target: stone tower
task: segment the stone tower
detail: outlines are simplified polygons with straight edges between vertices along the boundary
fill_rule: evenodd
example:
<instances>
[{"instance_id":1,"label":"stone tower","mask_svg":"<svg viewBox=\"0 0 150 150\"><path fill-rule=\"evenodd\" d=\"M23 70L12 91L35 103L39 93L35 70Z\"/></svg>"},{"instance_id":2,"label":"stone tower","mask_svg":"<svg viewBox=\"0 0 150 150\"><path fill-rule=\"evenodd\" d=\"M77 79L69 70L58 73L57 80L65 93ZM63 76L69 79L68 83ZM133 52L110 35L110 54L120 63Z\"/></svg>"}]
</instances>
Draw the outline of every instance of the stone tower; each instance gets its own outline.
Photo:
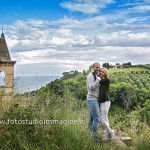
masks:
<instances>
[{"instance_id":1,"label":"stone tower","mask_svg":"<svg viewBox=\"0 0 150 150\"><path fill-rule=\"evenodd\" d=\"M14 66L16 62L17 61L12 61L11 59L7 45L3 31L2 29L2 33L0 39L0 72L2 72L2 70L5 74L5 85L4 87L0 87L0 93L2 96L2 90L6 101L7 101L8 97L12 97L13 96L14 84Z\"/></svg>"}]
</instances>

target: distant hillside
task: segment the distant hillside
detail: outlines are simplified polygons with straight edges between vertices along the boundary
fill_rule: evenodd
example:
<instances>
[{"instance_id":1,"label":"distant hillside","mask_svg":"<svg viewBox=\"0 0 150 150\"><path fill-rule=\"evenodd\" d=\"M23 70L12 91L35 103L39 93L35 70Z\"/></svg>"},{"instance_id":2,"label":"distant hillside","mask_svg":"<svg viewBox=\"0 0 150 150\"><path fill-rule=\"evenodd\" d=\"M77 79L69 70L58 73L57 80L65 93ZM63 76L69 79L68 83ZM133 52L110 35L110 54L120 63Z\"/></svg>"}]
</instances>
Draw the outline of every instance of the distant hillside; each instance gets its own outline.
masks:
<instances>
[{"instance_id":1,"label":"distant hillside","mask_svg":"<svg viewBox=\"0 0 150 150\"><path fill-rule=\"evenodd\" d=\"M109 69L109 77L111 81L110 88L110 96L112 103L112 105L118 105L124 108L125 111L130 111L136 108L137 107L143 107L148 104L146 104L150 99L150 69L149 69L143 65L139 65L141 66L137 66L128 68L113 69ZM85 71L82 72L84 73L80 73L74 70L75 76L71 70L72 77L71 75L66 78L66 75L59 79L57 79L48 84L43 88L40 89L37 93L41 101L46 99L49 96L56 97L56 98L60 97L65 99L69 99L69 97L73 97L78 100L86 100L87 91L86 82L87 75L89 74L91 67L89 67L89 70ZM147 117L147 121L150 116L150 114L149 113Z\"/></svg>"},{"instance_id":2,"label":"distant hillside","mask_svg":"<svg viewBox=\"0 0 150 150\"><path fill-rule=\"evenodd\" d=\"M141 65L140 66L140 67L135 66L135 68L131 67L132 68L114 69L109 69L109 72L111 81L111 85L110 90L111 98L113 102L118 101L119 97L118 93L121 91L123 92L123 91L128 93L126 97L130 97L130 101L132 101L131 107L133 105L142 104L146 101L145 100L150 98L149 92L150 82L150 70ZM76 98L82 100L86 100L87 89L86 88L86 79L88 72L89 74L89 69L88 71L83 71L83 73L80 73L76 71L70 71L72 72L67 74L69 74L68 76L65 72L63 77L59 79L57 79L48 84L43 88L40 89L38 93L41 98L41 99L45 99L48 93L51 95L59 96L62 97L68 94L72 95ZM140 94L144 95L141 98Z\"/></svg>"},{"instance_id":3,"label":"distant hillside","mask_svg":"<svg viewBox=\"0 0 150 150\"><path fill-rule=\"evenodd\" d=\"M146 100L150 99L150 70L143 67L139 68L139 67L137 68L133 68L115 69L111 69L109 70L110 74L111 84L110 91L111 95L111 99L114 101L122 102L125 109L128 110L132 109L135 106L142 106L145 102Z\"/></svg>"}]
</instances>

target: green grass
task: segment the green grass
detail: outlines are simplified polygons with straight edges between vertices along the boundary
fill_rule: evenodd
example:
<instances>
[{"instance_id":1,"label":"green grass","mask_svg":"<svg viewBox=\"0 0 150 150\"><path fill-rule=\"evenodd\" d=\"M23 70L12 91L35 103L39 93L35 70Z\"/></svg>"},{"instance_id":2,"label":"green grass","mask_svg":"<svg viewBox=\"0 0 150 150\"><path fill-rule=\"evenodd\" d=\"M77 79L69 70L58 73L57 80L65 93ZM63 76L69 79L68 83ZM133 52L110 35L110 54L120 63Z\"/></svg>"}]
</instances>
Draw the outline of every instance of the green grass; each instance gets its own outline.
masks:
<instances>
[{"instance_id":1,"label":"green grass","mask_svg":"<svg viewBox=\"0 0 150 150\"><path fill-rule=\"evenodd\" d=\"M23 120L27 119L30 120L84 120L81 124L43 124L31 125L27 124L13 125L0 125L0 130L1 134L0 141L0 149L5 150L11 150L15 149L24 150L55 150L59 149L64 150L82 150L98 150L100 149L105 150L111 149L112 150L118 149L122 150L110 141L106 142L102 141L100 145L96 144L94 140L91 133L87 130L88 114L88 109L85 101L78 101L73 98L64 99L62 98L49 97L44 101L40 102L36 96L35 98L29 97L24 103L24 98L19 98L14 100L13 105L7 113L2 119L8 120L6 119L14 120L12 119ZM150 137L148 136L145 138L146 133L149 133L149 127L145 123L141 123L141 128L145 130L139 130L138 133L135 130L139 124L138 118L136 114L126 114L123 109L112 105L109 115L110 121L111 126L118 132L126 133L133 138L133 142L132 147L140 150L148 147ZM99 129L100 136L102 132L102 126Z\"/></svg>"},{"instance_id":2,"label":"green grass","mask_svg":"<svg viewBox=\"0 0 150 150\"><path fill-rule=\"evenodd\" d=\"M79 89L79 87L86 87L85 82L86 76L80 75L75 78L64 80L59 81L56 87L56 82L54 82L55 86L56 92L59 92L58 88L60 88L60 93L62 89L64 93L60 98L59 94L55 94L50 91L50 83L46 88L42 88L38 94L34 97L30 96L25 98L23 95L16 96L11 107L6 114L0 108L0 113L5 115L0 116L0 120L8 120L6 119L15 120L56 120L84 120L81 124L32 124L6 124L0 125L0 150L41 150L95 150L111 150L122 149L117 146L110 141L105 142L101 140L101 144L97 144L94 140L92 134L87 130L88 114L88 108L85 100L83 101L75 99L74 97L79 91L78 95L83 93L83 91L86 96L86 91ZM109 114L109 119L111 127L115 130L117 134L122 135L129 135L132 139L132 146L134 150L138 150L149 149L150 145L150 135L147 133L150 133L150 128L147 123L142 120L140 114L141 108L138 108L133 111L127 113L119 106L112 104ZM124 72L125 76L129 71L142 71L148 69L140 68L125 68L123 69L109 69L110 75L114 75L115 85L120 84L120 81L118 77L120 74L115 75L114 72ZM103 130L101 126L100 126L98 132L101 137ZM148 106L142 111L147 113ZM116 86L112 86L112 90L115 90ZM116 98L115 95L112 95L114 99ZM73 88L71 93L70 88ZM123 76L121 73L121 80ZM126 79L126 75L124 78Z\"/></svg>"},{"instance_id":3,"label":"green grass","mask_svg":"<svg viewBox=\"0 0 150 150\"><path fill-rule=\"evenodd\" d=\"M126 73L132 71L143 71L148 70L148 69L137 67L139 68L123 68L113 69L109 69L109 72L110 74L116 72L125 72Z\"/></svg>"},{"instance_id":4,"label":"green grass","mask_svg":"<svg viewBox=\"0 0 150 150\"><path fill-rule=\"evenodd\" d=\"M82 149L85 150L89 150L93 149L98 150L101 146L104 150L110 148L115 149L115 146L112 145L111 142L106 143L102 141L100 146L95 142L91 133L87 129L87 119L88 113L87 108L85 102L79 101L75 101L74 99L70 99L66 100L60 99L50 98L45 101L39 103L36 99L29 98L27 103L25 105L23 100L15 100L13 105L7 113L2 119L7 120L7 119L12 120L26 120L24 119L33 120L63 120L83 120L82 124L50 124L46 125L42 124L33 125L25 124L17 124L1 125L1 133L0 144L1 142L0 149L6 150L17 149L22 150L35 149L39 150L44 149L48 149L46 150L53 149L74 150L78 150Z\"/></svg>"}]
</instances>

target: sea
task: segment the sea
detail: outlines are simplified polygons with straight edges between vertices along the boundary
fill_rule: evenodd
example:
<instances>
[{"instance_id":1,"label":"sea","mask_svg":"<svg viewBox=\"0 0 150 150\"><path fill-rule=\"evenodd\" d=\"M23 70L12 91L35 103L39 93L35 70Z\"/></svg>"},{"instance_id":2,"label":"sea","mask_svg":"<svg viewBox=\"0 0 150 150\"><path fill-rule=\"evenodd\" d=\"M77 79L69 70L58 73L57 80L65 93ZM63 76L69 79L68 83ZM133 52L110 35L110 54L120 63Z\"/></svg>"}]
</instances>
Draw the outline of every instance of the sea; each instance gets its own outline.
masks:
<instances>
[{"instance_id":1,"label":"sea","mask_svg":"<svg viewBox=\"0 0 150 150\"><path fill-rule=\"evenodd\" d=\"M14 93L22 93L34 91L39 89L45 86L52 81L54 81L56 79L60 78L60 76L15 76L14 79Z\"/></svg>"}]
</instances>

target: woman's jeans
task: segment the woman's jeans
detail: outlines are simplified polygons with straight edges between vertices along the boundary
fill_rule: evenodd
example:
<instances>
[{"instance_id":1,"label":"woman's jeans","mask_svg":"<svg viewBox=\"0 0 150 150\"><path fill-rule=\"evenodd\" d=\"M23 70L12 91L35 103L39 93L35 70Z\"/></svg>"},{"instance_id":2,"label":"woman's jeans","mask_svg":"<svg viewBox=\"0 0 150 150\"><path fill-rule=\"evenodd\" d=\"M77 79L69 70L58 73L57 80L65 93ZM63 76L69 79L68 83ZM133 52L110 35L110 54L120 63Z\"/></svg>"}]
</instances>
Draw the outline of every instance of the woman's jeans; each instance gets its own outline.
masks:
<instances>
[{"instance_id":1,"label":"woman's jeans","mask_svg":"<svg viewBox=\"0 0 150 150\"><path fill-rule=\"evenodd\" d=\"M92 130L93 135L97 137L98 137L98 129L100 121L100 109L99 105L98 100L87 100L87 102L89 109L89 119L88 126L89 130Z\"/></svg>"},{"instance_id":2,"label":"woman's jeans","mask_svg":"<svg viewBox=\"0 0 150 150\"><path fill-rule=\"evenodd\" d=\"M101 112L100 110L101 120L101 124L105 127L106 135L109 135L110 134L112 130L109 125L108 114L106 110L102 110Z\"/></svg>"},{"instance_id":3,"label":"woman's jeans","mask_svg":"<svg viewBox=\"0 0 150 150\"><path fill-rule=\"evenodd\" d=\"M110 134L112 130L109 125L108 114L108 113L110 106L111 102L110 101L106 101L106 102L100 104L100 113L101 119L101 123L105 128L107 136L108 135Z\"/></svg>"}]
</instances>

